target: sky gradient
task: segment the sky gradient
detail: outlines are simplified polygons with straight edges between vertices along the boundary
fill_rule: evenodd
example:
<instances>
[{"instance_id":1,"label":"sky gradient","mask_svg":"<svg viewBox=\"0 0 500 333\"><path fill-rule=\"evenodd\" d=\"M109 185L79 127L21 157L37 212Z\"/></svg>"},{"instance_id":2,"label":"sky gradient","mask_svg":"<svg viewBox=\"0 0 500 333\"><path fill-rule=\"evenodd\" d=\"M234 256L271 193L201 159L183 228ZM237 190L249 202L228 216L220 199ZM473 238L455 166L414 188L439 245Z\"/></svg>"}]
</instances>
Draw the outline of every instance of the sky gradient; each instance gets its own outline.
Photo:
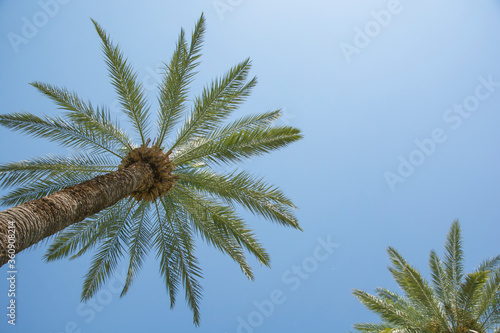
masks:
<instances>
[{"instance_id":1,"label":"sky gradient","mask_svg":"<svg viewBox=\"0 0 500 333\"><path fill-rule=\"evenodd\" d=\"M108 104L119 119L117 100L108 77L98 37L89 18L97 20L120 46L138 74L151 101L156 101L156 85L162 62L170 59L181 26L189 33L203 11L207 18L207 29L202 61L192 92L196 95L206 83L248 57L252 58L252 74L258 76L258 85L237 116L282 108L286 116L277 122L301 128L305 138L283 150L238 165L281 187L299 208L298 215L303 232L287 229L243 213L272 257L272 269L262 267L252 260L256 281L249 282L232 260L200 241L196 250L204 273L200 328L192 325L192 315L180 293L172 312L154 256L149 259L126 297L120 299L117 290L124 279L119 273L87 304L79 303L82 284L91 256L49 263L41 261L46 244L18 255L16 328L7 324L7 267L0 268L0 332L122 332L257 332L348 332L354 323L378 320L351 295L353 287L371 292L375 287L397 288L386 268L389 263L384 249L392 245L428 277L427 260L431 248L442 254L444 240L454 218L461 221L467 272L473 269L484 259L499 254L500 216L500 0L403 0L309 1L305 2L246 0L186 1L110 1L52 0L28 1L0 0L0 97L3 113L23 111L39 114L57 115L57 107L27 83L39 80L75 91L95 104ZM42 139L32 139L0 127L0 162L10 162L50 154L72 154Z\"/></svg>"}]
</instances>

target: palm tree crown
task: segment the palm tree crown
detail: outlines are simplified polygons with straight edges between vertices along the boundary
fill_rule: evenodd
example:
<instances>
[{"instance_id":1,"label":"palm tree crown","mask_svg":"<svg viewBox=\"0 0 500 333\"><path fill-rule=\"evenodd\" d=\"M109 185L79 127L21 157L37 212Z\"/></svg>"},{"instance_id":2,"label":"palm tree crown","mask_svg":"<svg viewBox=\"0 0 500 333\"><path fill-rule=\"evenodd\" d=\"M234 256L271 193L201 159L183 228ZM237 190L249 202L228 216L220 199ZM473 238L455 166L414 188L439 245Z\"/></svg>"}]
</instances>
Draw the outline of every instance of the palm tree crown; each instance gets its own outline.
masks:
<instances>
[{"instance_id":1,"label":"palm tree crown","mask_svg":"<svg viewBox=\"0 0 500 333\"><path fill-rule=\"evenodd\" d=\"M500 332L500 256L483 261L474 272L467 274L463 272L463 261L462 240L459 222L455 221L452 225L445 244L445 256L443 261L434 251L430 252L429 263L432 279L432 285L427 282L415 268L408 264L402 256L393 248L388 248L389 257L392 265L389 269L395 280L404 292L404 296L399 295L384 288L377 288L374 295L356 289L352 292L366 307L380 316L383 322L379 324L354 324L355 329L360 332L411 333L471 333Z\"/></svg>"},{"instance_id":2,"label":"palm tree crown","mask_svg":"<svg viewBox=\"0 0 500 333\"><path fill-rule=\"evenodd\" d=\"M65 257L76 258L91 250L95 251L83 284L82 301L91 298L116 269L121 259L125 259L128 269L122 295L126 293L150 250L154 250L173 307L179 287L184 286L187 301L193 312L195 325L199 323L200 278L202 273L195 256L194 236L198 236L235 260L249 279L253 279L252 271L246 260L244 250L248 251L263 264L269 266L270 257L235 210L237 205L278 224L300 229L294 214L295 206L278 188L246 172L216 172L212 167L223 164L228 165L281 148L301 138L300 130L289 126L273 126L273 122L281 116L280 110L246 116L233 121L226 120L249 95L256 82L255 78L248 79L251 63L248 59L231 68L226 74L207 85L189 108L188 87L197 72L205 28L203 14L194 28L189 44L182 29L172 57L166 67L159 90L156 136L152 143L149 139L153 133L150 108L136 74L125 58L100 25L93 21L100 38L110 77L125 116L132 126L138 145L111 117L109 109L95 106L83 100L76 93L37 81L31 84L55 102L63 112L62 116L52 117L21 113L0 115L0 124L35 137L41 137L79 151L71 157L51 156L0 165L0 186L5 187L18 186L0 200L2 205L17 205L46 196L62 189L140 162L148 164L152 169L149 185L141 187L112 206L57 233L44 257L48 262Z\"/></svg>"}]
</instances>

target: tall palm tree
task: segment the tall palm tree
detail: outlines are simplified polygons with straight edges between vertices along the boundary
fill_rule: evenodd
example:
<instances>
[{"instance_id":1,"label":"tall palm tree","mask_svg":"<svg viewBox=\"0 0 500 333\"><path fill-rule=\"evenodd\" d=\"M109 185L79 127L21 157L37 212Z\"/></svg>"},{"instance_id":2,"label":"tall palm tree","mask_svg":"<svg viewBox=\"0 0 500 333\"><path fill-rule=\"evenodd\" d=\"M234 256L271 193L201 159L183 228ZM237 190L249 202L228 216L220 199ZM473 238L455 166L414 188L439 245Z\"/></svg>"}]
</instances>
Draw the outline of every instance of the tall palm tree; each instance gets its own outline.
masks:
<instances>
[{"instance_id":1,"label":"tall palm tree","mask_svg":"<svg viewBox=\"0 0 500 333\"><path fill-rule=\"evenodd\" d=\"M15 225L15 252L19 252L51 236L55 237L44 257L48 262L68 256L73 260L94 248L95 252L83 284L82 301L91 298L116 269L121 258L127 257L128 271L122 294L126 293L150 250L155 250L172 307L181 284L185 289L187 302L193 311L195 325L199 323L199 308L201 271L194 253L194 237L198 235L237 262L248 278L253 279L252 271L246 260L244 248L267 267L271 259L235 208L240 206L273 222L299 229L292 202L280 189L246 172L216 172L214 166L228 165L281 148L301 138L300 130L292 127L271 125L281 114L279 110L245 116L231 122L227 119L249 95L256 82L256 78L248 79L250 60L243 61L206 87L188 109L188 87L196 74L206 22L202 14L194 29L189 44L182 29L170 62L165 64L166 68L159 90L155 140L151 141L152 115L142 87L137 81L137 75L103 28L94 21L95 28L100 38L110 77L119 99L123 113L131 123L138 145L111 117L107 107L97 107L83 100L76 93L37 81L31 84L55 102L63 112L62 116L52 117L21 113L0 115L0 124L35 137L41 137L79 151L71 157L51 156L0 165L0 186L5 187L18 186L15 190L3 197L0 204L17 206L0 212L0 266L9 260L8 229Z\"/></svg>"},{"instance_id":2,"label":"tall palm tree","mask_svg":"<svg viewBox=\"0 0 500 333\"><path fill-rule=\"evenodd\" d=\"M383 288L377 288L374 295L355 289L353 293L367 308L379 315L382 320L381 324L362 323L353 325L358 332L411 333L471 333L500 332L500 256L483 261L474 272L465 275L463 271L463 261L462 240L460 226L458 221L454 221L448 234L445 244L445 255L442 261L434 251L430 252L429 263L432 279L432 285L413 267L393 248L389 247L388 252L392 266L389 270L404 293L404 296Z\"/></svg>"}]
</instances>

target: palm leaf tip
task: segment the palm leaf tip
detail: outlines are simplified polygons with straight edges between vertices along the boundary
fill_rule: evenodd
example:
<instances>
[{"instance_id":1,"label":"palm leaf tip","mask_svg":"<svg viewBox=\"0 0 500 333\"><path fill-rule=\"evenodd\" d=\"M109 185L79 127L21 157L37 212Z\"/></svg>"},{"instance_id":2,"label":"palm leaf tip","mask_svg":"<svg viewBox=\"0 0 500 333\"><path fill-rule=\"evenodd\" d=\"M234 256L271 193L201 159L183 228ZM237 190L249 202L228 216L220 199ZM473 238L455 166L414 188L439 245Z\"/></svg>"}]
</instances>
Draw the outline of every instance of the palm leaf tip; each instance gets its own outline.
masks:
<instances>
[{"instance_id":1,"label":"palm leaf tip","mask_svg":"<svg viewBox=\"0 0 500 333\"><path fill-rule=\"evenodd\" d=\"M102 43L102 49L105 57L109 75L116 92L124 113L131 123L136 132L140 137L142 144L145 144L146 140L149 136L150 131L150 127L148 122L149 118L149 108L142 85L138 82L136 73L122 53L118 45L113 44L109 36L101 26L96 21L92 20Z\"/></svg>"},{"instance_id":2,"label":"palm leaf tip","mask_svg":"<svg viewBox=\"0 0 500 333\"><path fill-rule=\"evenodd\" d=\"M187 95L189 86L197 72L195 70L199 63L198 59L201 57L201 49L203 44L205 29L205 20L202 14L192 34L190 47L188 47L183 28L181 30L176 47L169 64L166 64L166 70L160 88L159 105L160 103L158 122L158 141L160 145L164 142L165 137L169 134L180 119L182 114L186 108Z\"/></svg>"}]
</instances>

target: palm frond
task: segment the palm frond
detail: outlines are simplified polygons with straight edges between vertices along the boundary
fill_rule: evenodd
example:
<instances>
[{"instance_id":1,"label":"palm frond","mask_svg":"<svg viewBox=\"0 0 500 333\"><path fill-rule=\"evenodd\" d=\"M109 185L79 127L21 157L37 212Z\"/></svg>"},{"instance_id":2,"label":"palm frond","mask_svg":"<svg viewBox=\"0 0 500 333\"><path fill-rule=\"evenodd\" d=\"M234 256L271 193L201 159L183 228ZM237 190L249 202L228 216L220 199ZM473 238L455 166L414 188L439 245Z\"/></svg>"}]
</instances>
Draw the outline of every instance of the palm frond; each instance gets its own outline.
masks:
<instances>
[{"instance_id":1,"label":"palm frond","mask_svg":"<svg viewBox=\"0 0 500 333\"><path fill-rule=\"evenodd\" d=\"M86 103L75 93L70 92L66 89L62 89L45 83L37 82L32 82L31 85L35 87L44 94L50 98L62 109L67 111L64 115L71 121L78 125L98 133L102 137L107 141L113 144L115 150L121 148L121 146L131 149L132 145L131 140L125 132L121 130L117 122L113 123L109 110L104 107L95 109L90 102Z\"/></svg>"},{"instance_id":2,"label":"palm frond","mask_svg":"<svg viewBox=\"0 0 500 333\"><path fill-rule=\"evenodd\" d=\"M455 303L458 296L458 289L463 277L463 258L462 243L460 227L458 221L454 221L448 234L447 239L445 243L445 257L444 261L445 271L447 276L447 280L450 281L453 292L453 300Z\"/></svg>"},{"instance_id":3,"label":"palm frond","mask_svg":"<svg viewBox=\"0 0 500 333\"><path fill-rule=\"evenodd\" d=\"M478 267L476 270L479 271L492 271L498 269L500 266L500 255L499 255L492 258L484 260Z\"/></svg>"},{"instance_id":4,"label":"palm frond","mask_svg":"<svg viewBox=\"0 0 500 333\"><path fill-rule=\"evenodd\" d=\"M477 306L476 315L476 320L482 322L482 329L489 329L494 326L500 324L500 320L495 323L495 312L497 315L500 311L500 304L499 300L500 296L500 255L483 261L477 269L477 271L486 272L488 276L486 283L480 293L480 299Z\"/></svg>"},{"instance_id":5,"label":"palm frond","mask_svg":"<svg viewBox=\"0 0 500 333\"><path fill-rule=\"evenodd\" d=\"M196 232L200 235L202 239L222 252L229 255L236 263L238 263L242 271L249 279L253 280L254 276L252 270L247 261L242 249L241 243L225 228L221 228L220 225L214 223L214 219L213 214L202 206L198 206L198 202L194 201L192 195L186 195L180 191L176 191L174 195L168 196L173 200L177 201L181 206L185 208L188 215L187 217Z\"/></svg>"},{"instance_id":6,"label":"palm frond","mask_svg":"<svg viewBox=\"0 0 500 333\"><path fill-rule=\"evenodd\" d=\"M156 250L156 257L160 259L160 266L159 270L165 281L165 286L170 298L170 307L173 308L175 304L176 298L180 283L179 271L177 265L177 254L175 234L171 229L172 221L176 219L183 220L185 217L184 211L179 207L174 205L167 197L160 206L155 202L154 217L154 224L153 233L154 237L152 245Z\"/></svg>"},{"instance_id":7,"label":"palm frond","mask_svg":"<svg viewBox=\"0 0 500 333\"><path fill-rule=\"evenodd\" d=\"M122 54L118 46L113 45L108 35L98 23L92 20L96 30L102 42L102 49L105 55L107 65L110 78L117 94L124 113L130 120L134 129L136 130L140 137L142 144L145 144L150 132L148 121L149 117L149 108L146 101L142 85L137 82L137 75Z\"/></svg>"},{"instance_id":8,"label":"palm frond","mask_svg":"<svg viewBox=\"0 0 500 333\"><path fill-rule=\"evenodd\" d=\"M451 281L448 281L444 270L444 266L441 260L434 250L431 250L429 258L429 265L435 294L441 303L446 314L450 319L453 315L453 307L450 300L451 286Z\"/></svg>"},{"instance_id":9,"label":"palm frond","mask_svg":"<svg viewBox=\"0 0 500 333\"><path fill-rule=\"evenodd\" d=\"M300 227L294 214L295 207L290 199L278 188L267 183L262 179L258 179L246 172L223 174L219 174L207 169L192 169L183 169L176 173L180 177L179 182L183 183L199 191L201 191L222 199L231 204L235 203L241 205L255 214L258 214L270 220L285 226L289 226L300 229Z\"/></svg>"},{"instance_id":10,"label":"palm frond","mask_svg":"<svg viewBox=\"0 0 500 333\"><path fill-rule=\"evenodd\" d=\"M211 199L184 186L180 185L175 187L175 193L180 196L185 200L190 200L186 206L197 207L200 219L193 220L194 223L201 223L205 221L212 221L213 225L225 233L229 234L241 245L242 245L264 265L270 266L270 258L268 254L262 246L256 239L251 230L246 226L244 221L237 215L231 207L226 206L215 200Z\"/></svg>"},{"instance_id":11,"label":"palm frond","mask_svg":"<svg viewBox=\"0 0 500 333\"><path fill-rule=\"evenodd\" d=\"M89 175L75 175L70 178L62 177L67 175L62 174L61 176L53 180L51 179L42 179L18 188L1 197L0 198L0 205L9 206L15 206L23 203L41 198L61 190L66 187L79 184L90 179Z\"/></svg>"},{"instance_id":12,"label":"palm frond","mask_svg":"<svg viewBox=\"0 0 500 333\"><path fill-rule=\"evenodd\" d=\"M486 331L494 329L498 330L500 327L500 292L497 292L495 296L492 300L482 317L481 316L482 327Z\"/></svg>"},{"instance_id":13,"label":"palm frond","mask_svg":"<svg viewBox=\"0 0 500 333\"><path fill-rule=\"evenodd\" d=\"M69 259L74 259L84 254L89 250L95 247L102 238L106 235L108 228L116 221L123 218L123 213L131 209L133 203L127 199L123 199L116 204L98 213L59 232L51 243L43 257L48 262L64 258L73 255Z\"/></svg>"},{"instance_id":14,"label":"palm frond","mask_svg":"<svg viewBox=\"0 0 500 333\"><path fill-rule=\"evenodd\" d=\"M393 327L386 324L381 324L361 323L356 323L358 324L354 324L354 329L355 329L360 332L375 333L391 333L395 332L394 328Z\"/></svg>"},{"instance_id":15,"label":"palm frond","mask_svg":"<svg viewBox=\"0 0 500 333\"><path fill-rule=\"evenodd\" d=\"M22 112L20 113L4 114L0 116L0 124L6 127L29 135L36 138L40 137L48 139L49 141L58 143L64 147L79 149L86 149L95 154L104 154L109 153L121 158L121 156L114 151L115 146L98 132L94 132L92 129L74 124L65 120L60 117L51 117L45 116L42 118L32 114Z\"/></svg>"},{"instance_id":16,"label":"palm frond","mask_svg":"<svg viewBox=\"0 0 500 333\"><path fill-rule=\"evenodd\" d=\"M394 305L394 307L400 310L411 311L413 312L415 310L411 304L402 296L394 292L392 292L384 288L379 287L375 289L375 293L379 298L388 302L389 302Z\"/></svg>"},{"instance_id":17,"label":"palm frond","mask_svg":"<svg viewBox=\"0 0 500 333\"><path fill-rule=\"evenodd\" d=\"M223 127L218 128L202 139L200 138L187 143L176 149L173 157L176 158L177 165L181 165L200 155L206 154L206 149L220 144L220 141L229 135L243 131L248 131L263 130L267 128L282 115L280 109L260 114L256 114L248 115L231 122Z\"/></svg>"},{"instance_id":18,"label":"palm frond","mask_svg":"<svg viewBox=\"0 0 500 333\"><path fill-rule=\"evenodd\" d=\"M122 291L119 297L123 297L127 292L137 273L141 268L145 257L150 246L151 231L150 226L149 213L150 201L142 201L132 216L132 229L130 233L131 235L129 241L129 267L128 267L126 280Z\"/></svg>"},{"instance_id":19,"label":"palm frond","mask_svg":"<svg viewBox=\"0 0 500 333\"><path fill-rule=\"evenodd\" d=\"M499 314L500 310L500 269L498 268L495 270L488 270L488 278L486 282L483 290L480 296L476 313L476 319L481 320L484 326L493 324L490 322L495 313Z\"/></svg>"},{"instance_id":20,"label":"palm frond","mask_svg":"<svg viewBox=\"0 0 500 333\"><path fill-rule=\"evenodd\" d=\"M198 66L205 28L205 21L203 13L193 30L189 51L185 39L185 35L182 29L174 53L170 62L167 66L160 89L159 104L160 104L158 126L158 145L161 146L165 139L170 133L175 125L180 119L182 114L186 107L185 103L187 99L188 87L196 73L194 70Z\"/></svg>"},{"instance_id":21,"label":"palm frond","mask_svg":"<svg viewBox=\"0 0 500 333\"><path fill-rule=\"evenodd\" d=\"M461 317L465 316L469 317L473 316L476 311L476 306L478 305L479 299L481 295L480 290L483 289L488 277L488 271L475 271L477 272L470 273L466 275L464 283L460 285L457 299L457 303L462 313Z\"/></svg>"},{"instance_id":22,"label":"palm frond","mask_svg":"<svg viewBox=\"0 0 500 333\"><path fill-rule=\"evenodd\" d=\"M205 136L216 129L220 122L227 118L246 98L256 83L256 79L254 78L246 82L250 68L250 60L248 59L233 67L223 78L214 80L209 87L205 87L201 96L196 98L194 103L193 110L182 126L172 147L172 150L193 138Z\"/></svg>"},{"instance_id":23,"label":"palm frond","mask_svg":"<svg viewBox=\"0 0 500 333\"><path fill-rule=\"evenodd\" d=\"M440 306L438 301L432 289L427 282L415 268L411 267L401 255L393 248L389 247L387 251L393 267L389 269L395 280L406 294L409 299L415 304L427 315L435 319L439 324L442 329L447 330L448 328L447 322L443 310Z\"/></svg>"},{"instance_id":24,"label":"palm frond","mask_svg":"<svg viewBox=\"0 0 500 333\"><path fill-rule=\"evenodd\" d=\"M263 128L243 129L217 138L205 137L201 137L191 141L187 144L180 147L173 157L173 160L176 165L181 165L188 162L200 162L220 164L229 164L265 154L282 148L302 138L299 130L295 128L287 126Z\"/></svg>"},{"instance_id":25,"label":"palm frond","mask_svg":"<svg viewBox=\"0 0 500 333\"><path fill-rule=\"evenodd\" d=\"M277 120L283 115L280 109L279 109L256 114L252 114L244 116L236 120L230 122L224 126L219 127L208 135L209 138L215 140L222 138L231 133L237 132L243 130L249 130L264 129L269 127Z\"/></svg>"},{"instance_id":26,"label":"palm frond","mask_svg":"<svg viewBox=\"0 0 500 333\"><path fill-rule=\"evenodd\" d=\"M75 176L83 176L90 178L94 177L99 174L110 172L116 170L117 166L116 161L105 156L79 153L70 157L66 156L50 155L17 162L5 163L0 163L0 187L5 188L13 186L21 186L42 179L46 180L67 179L71 179Z\"/></svg>"},{"instance_id":27,"label":"palm frond","mask_svg":"<svg viewBox=\"0 0 500 333\"><path fill-rule=\"evenodd\" d=\"M353 294L357 299L369 309L374 312L378 314L384 322L399 327L416 328L420 327L420 323L410 316L405 312L397 309L392 302L385 301L380 298L358 289L354 289Z\"/></svg>"},{"instance_id":28,"label":"palm frond","mask_svg":"<svg viewBox=\"0 0 500 333\"><path fill-rule=\"evenodd\" d=\"M105 236L102 240L102 244L100 244L97 253L93 256L89 270L85 276L81 296L82 301L86 301L93 297L100 287L110 275L112 275L118 264L119 259L123 256L124 243L127 233L127 228L129 228L130 218L134 213L134 205L131 205L122 218L115 220L114 223L107 228Z\"/></svg>"},{"instance_id":29,"label":"palm frond","mask_svg":"<svg viewBox=\"0 0 500 333\"><path fill-rule=\"evenodd\" d=\"M169 277L165 276L165 274L177 273L182 281L185 291L185 297L187 302L193 313L193 321L195 325L199 325L200 315L199 308L199 304L201 297L201 286L198 281L202 276L201 271L198 265L196 257L194 255L194 244L192 238L191 232L184 222L177 219L178 215L170 215L168 208L172 206L167 202L168 198L161 199L162 215L155 201L158 216L164 216L167 218L158 220L158 223L167 222L162 228L168 229L172 238L168 243L168 248L174 251L170 255L174 256L175 264L174 262L175 271L165 271L161 266L161 272L165 277L167 284L167 289L170 290L170 286L168 282ZM163 246L156 242L159 247ZM162 253L165 251L160 248Z\"/></svg>"}]
</instances>

